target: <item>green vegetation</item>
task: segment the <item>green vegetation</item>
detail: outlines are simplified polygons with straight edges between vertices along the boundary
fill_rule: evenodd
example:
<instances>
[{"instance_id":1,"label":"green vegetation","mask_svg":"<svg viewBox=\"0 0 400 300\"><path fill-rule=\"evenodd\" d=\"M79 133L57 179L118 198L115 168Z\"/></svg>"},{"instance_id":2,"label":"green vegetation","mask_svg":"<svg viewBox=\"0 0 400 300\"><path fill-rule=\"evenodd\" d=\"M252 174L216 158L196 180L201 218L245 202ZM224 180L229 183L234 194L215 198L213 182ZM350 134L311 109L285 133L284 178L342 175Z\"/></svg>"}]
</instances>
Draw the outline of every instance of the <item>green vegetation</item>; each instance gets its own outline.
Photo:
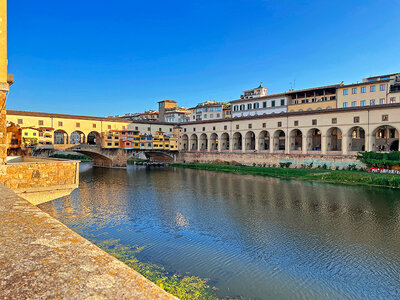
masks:
<instances>
[{"instance_id":1,"label":"green vegetation","mask_svg":"<svg viewBox=\"0 0 400 300\"><path fill-rule=\"evenodd\" d=\"M175 163L170 166L202 170L237 173L240 174L247 174L281 178L286 179L293 179L317 181L321 182L342 184L355 185L365 185L389 187L396 188L400 188L400 175L386 174L369 173L365 171L356 171L356 166L349 166L349 170L331 170L323 168L319 169L313 169L309 165L299 169L293 168L260 167L254 166L232 165L204 164L189 164Z\"/></svg>"},{"instance_id":2,"label":"green vegetation","mask_svg":"<svg viewBox=\"0 0 400 300\"><path fill-rule=\"evenodd\" d=\"M119 243L119 240L108 240L101 242L92 239L91 241L105 251L123 262L168 292L174 295L180 299L218 299L213 289L208 284L208 280L193 276L185 276L168 272L164 267L151 263L141 262L135 257L145 247L138 247L134 248L123 245Z\"/></svg>"},{"instance_id":3,"label":"green vegetation","mask_svg":"<svg viewBox=\"0 0 400 300\"><path fill-rule=\"evenodd\" d=\"M93 160L89 157L85 155L81 155L67 154L54 154L49 157L54 158L67 159L74 160L78 160L86 162L87 161L91 161Z\"/></svg>"},{"instance_id":4,"label":"green vegetation","mask_svg":"<svg viewBox=\"0 0 400 300\"><path fill-rule=\"evenodd\" d=\"M128 159L127 163L130 164L132 164L136 162L146 162L149 160L143 159L135 159L132 158Z\"/></svg>"},{"instance_id":5,"label":"green vegetation","mask_svg":"<svg viewBox=\"0 0 400 300\"><path fill-rule=\"evenodd\" d=\"M374 167L378 168L391 169L395 166L400 167L400 151L395 151L387 153L371 152L365 152L359 153L356 158L365 164L369 167Z\"/></svg>"}]
</instances>

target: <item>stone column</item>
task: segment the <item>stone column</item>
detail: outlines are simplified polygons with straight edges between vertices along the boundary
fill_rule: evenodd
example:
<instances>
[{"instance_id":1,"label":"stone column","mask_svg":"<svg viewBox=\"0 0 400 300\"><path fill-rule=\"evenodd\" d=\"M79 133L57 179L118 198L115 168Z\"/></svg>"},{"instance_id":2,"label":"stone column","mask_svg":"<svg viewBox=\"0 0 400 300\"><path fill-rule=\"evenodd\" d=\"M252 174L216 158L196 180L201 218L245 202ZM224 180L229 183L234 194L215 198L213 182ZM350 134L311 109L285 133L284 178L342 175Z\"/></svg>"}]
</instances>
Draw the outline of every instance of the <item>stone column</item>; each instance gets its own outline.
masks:
<instances>
[{"instance_id":1,"label":"stone column","mask_svg":"<svg viewBox=\"0 0 400 300\"><path fill-rule=\"evenodd\" d=\"M366 134L365 137L365 151L372 151L373 147L373 141L374 143L373 139L374 141L373 135L369 134Z\"/></svg>"},{"instance_id":2,"label":"stone column","mask_svg":"<svg viewBox=\"0 0 400 300\"><path fill-rule=\"evenodd\" d=\"M258 152L259 150L259 143L260 143L258 138L256 134L255 136L255 151Z\"/></svg>"},{"instance_id":3,"label":"stone column","mask_svg":"<svg viewBox=\"0 0 400 300\"><path fill-rule=\"evenodd\" d=\"M349 144L349 138L347 134L343 135L342 133L342 153L343 155L347 155L348 154Z\"/></svg>"},{"instance_id":4,"label":"stone column","mask_svg":"<svg viewBox=\"0 0 400 300\"><path fill-rule=\"evenodd\" d=\"M222 143L221 138L222 137L217 137L218 141L217 151L220 152L221 152Z\"/></svg>"},{"instance_id":5,"label":"stone column","mask_svg":"<svg viewBox=\"0 0 400 300\"><path fill-rule=\"evenodd\" d=\"M285 136L285 154L289 154L290 152L290 138L289 133L286 133Z\"/></svg>"},{"instance_id":6,"label":"stone column","mask_svg":"<svg viewBox=\"0 0 400 300\"><path fill-rule=\"evenodd\" d=\"M323 135L321 135L321 153L324 155L328 154L327 153L327 138L325 134Z\"/></svg>"},{"instance_id":7,"label":"stone column","mask_svg":"<svg viewBox=\"0 0 400 300\"><path fill-rule=\"evenodd\" d=\"M307 136L306 134L302 134L302 154L307 154L307 147L308 149L307 140Z\"/></svg>"}]
</instances>

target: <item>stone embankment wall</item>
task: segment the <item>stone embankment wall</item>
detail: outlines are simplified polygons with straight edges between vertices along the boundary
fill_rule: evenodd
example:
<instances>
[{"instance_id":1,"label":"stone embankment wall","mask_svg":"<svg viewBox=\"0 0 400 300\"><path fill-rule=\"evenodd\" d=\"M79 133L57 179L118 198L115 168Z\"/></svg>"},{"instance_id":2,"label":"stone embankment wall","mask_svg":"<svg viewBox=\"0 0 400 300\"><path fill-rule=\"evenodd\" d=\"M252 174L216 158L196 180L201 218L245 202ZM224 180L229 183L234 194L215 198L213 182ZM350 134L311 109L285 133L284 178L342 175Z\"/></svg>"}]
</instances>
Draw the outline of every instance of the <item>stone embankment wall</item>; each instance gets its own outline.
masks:
<instances>
[{"instance_id":1,"label":"stone embankment wall","mask_svg":"<svg viewBox=\"0 0 400 300\"><path fill-rule=\"evenodd\" d=\"M0 184L0 299L87 299L177 299L166 292L120 261L100 249L56 220L27 201L19 197L9 189Z\"/></svg>"},{"instance_id":2,"label":"stone embankment wall","mask_svg":"<svg viewBox=\"0 0 400 300\"><path fill-rule=\"evenodd\" d=\"M354 155L318 155L286 154L256 153L242 153L204 152L180 152L177 157L177 162L194 163L238 164L251 165L255 164L258 166L274 166L279 167L281 163L291 162L291 167L306 167L311 165L314 167L323 167L325 164L327 168L346 168L350 165L355 165L358 167L363 167L363 164L358 161Z\"/></svg>"},{"instance_id":3,"label":"stone embankment wall","mask_svg":"<svg viewBox=\"0 0 400 300\"><path fill-rule=\"evenodd\" d=\"M47 201L69 194L73 190L79 186L79 161L71 161L55 159L45 159L30 157L23 157L8 161L6 167L6 172L0 175L0 182L21 196L29 200L34 204L38 204Z\"/></svg>"}]
</instances>

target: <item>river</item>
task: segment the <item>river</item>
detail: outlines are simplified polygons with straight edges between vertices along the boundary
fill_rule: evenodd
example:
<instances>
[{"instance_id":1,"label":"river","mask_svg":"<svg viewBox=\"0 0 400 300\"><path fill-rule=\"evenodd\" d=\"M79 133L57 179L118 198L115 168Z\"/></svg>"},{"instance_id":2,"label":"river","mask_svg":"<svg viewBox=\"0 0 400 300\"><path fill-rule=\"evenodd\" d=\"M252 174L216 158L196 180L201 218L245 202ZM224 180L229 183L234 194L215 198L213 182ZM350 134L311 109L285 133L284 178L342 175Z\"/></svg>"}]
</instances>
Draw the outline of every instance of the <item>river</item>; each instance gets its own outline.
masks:
<instances>
[{"instance_id":1,"label":"river","mask_svg":"<svg viewBox=\"0 0 400 300\"><path fill-rule=\"evenodd\" d=\"M209 285L215 287L214 293L222 298L267 299L400 299L400 190L336 185L319 183L175 168L150 168L129 165L128 170L93 168L88 164L81 164L80 187L70 195L38 206L72 229L95 243L109 241L129 247L141 247L135 255L139 261L162 266L167 272L207 278Z\"/></svg>"}]
</instances>

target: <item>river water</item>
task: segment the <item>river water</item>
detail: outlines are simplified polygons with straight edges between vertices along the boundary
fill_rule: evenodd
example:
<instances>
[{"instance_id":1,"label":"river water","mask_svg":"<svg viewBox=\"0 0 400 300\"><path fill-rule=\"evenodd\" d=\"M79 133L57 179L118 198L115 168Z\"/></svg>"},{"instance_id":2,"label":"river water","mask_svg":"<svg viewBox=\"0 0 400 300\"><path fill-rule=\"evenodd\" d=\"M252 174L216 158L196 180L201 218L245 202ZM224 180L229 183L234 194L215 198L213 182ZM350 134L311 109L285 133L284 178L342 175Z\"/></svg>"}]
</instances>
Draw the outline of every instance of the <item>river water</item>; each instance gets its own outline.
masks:
<instances>
[{"instance_id":1,"label":"river water","mask_svg":"<svg viewBox=\"0 0 400 300\"><path fill-rule=\"evenodd\" d=\"M81 165L80 187L69 196L40 205L42 209L85 237L93 241L116 240L123 245L144 247L138 255L139 260L163 266L167 271L207 278L219 297L253 299L400 299L400 190L346 186L253 176L175 168L152 168L129 166L127 170L94 168L89 165Z\"/></svg>"}]
</instances>

